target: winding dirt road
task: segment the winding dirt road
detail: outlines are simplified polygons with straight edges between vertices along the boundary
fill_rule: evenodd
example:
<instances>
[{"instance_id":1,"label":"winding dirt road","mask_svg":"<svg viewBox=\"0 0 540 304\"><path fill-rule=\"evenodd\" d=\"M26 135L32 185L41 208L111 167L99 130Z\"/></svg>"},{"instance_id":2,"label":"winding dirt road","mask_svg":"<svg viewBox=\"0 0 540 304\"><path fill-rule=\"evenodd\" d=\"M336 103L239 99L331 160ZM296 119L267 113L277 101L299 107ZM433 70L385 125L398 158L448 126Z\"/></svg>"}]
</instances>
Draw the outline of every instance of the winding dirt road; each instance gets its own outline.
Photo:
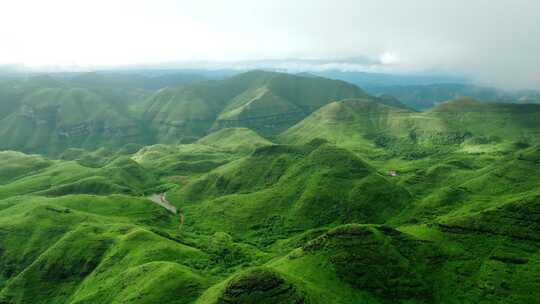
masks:
<instances>
[{"instance_id":1,"label":"winding dirt road","mask_svg":"<svg viewBox=\"0 0 540 304\"><path fill-rule=\"evenodd\" d=\"M174 214L178 214L179 218L179 222L180 224L179 229L183 226L184 222L184 215L181 213L179 213L177 208L168 201L167 201L165 193L156 193L158 194L153 194L148 197L149 200L159 205Z\"/></svg>"}]
</instances>

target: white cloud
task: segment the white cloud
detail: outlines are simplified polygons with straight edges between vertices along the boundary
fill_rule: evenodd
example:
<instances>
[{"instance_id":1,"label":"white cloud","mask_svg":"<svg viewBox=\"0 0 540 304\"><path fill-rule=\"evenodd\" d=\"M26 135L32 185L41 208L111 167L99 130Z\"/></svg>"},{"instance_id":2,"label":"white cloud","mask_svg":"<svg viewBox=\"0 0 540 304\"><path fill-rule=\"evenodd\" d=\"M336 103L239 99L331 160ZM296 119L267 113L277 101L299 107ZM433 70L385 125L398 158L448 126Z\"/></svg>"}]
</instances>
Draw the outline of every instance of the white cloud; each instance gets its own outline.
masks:
<instances>
[{"instance_id":1,"label":"white cloud","mask_svg":"<svg viewBox=\"0 0 540 304\"><path fill-rule=\"evenodd\" d=\"M537 24L540 17L540 2L532 0L419 0L411 1L389 0L260 0L256 1L240 0L219 1L211 0L92 0L19 0L3 2L0 12L0 63L23 63L29 65L112 65L188 61L226 61L297 58L326 58L331 59L365 57L378 59L387 66L402 71L435 70L440 69L466 72L483 82L512 87L540 87L540 59L540 28ZM357 65L340 62L341 66Z\"/></svg>"},{"instance_id":2,"label":"white cloud","mask_svg":"<svg viewBox=\"0 0 540 304\"><path fill-rule=\"evenodd\" d=\"M396 64L400 62L399 56L396 54L392 52L386 52L380 55L380 62L384 65L391 65Z\"/></svg>"}]
</instances>

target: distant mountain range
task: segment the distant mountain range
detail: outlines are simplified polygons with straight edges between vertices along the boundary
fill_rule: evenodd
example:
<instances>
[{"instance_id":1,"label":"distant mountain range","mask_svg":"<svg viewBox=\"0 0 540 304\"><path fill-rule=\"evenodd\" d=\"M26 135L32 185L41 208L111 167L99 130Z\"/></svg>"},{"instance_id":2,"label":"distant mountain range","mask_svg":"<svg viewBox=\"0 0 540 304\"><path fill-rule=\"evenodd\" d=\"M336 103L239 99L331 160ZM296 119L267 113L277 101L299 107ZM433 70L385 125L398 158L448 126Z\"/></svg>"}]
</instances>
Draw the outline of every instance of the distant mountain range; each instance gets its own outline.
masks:
<instances>
[{"instance_id":1,"label":"distant mountain range","mask_svg":"<svg viewBox=\"0 0 540 304\"><path fill-rule=\"evenodd\" d=\"M410 85L398 86L385 86L368 88L368 92L377 96L382 95L391 95L412 108L419 110L425 110L435 106L440 103L464 96L472 97L482 101L517 103L538 103L540 100L540 92L532 91L510 91L487 87L478 86L470 84L461 84L447 83L445 84Z\"/></svg>"},{"instance_id":2,"label":"distant mountain range","mask_svg":"<svg viewBox=\"0 0 540 304\"><path fill-rule=\"evenodd\" d=\"M495 89L478 87L468 84L430 84L398 86L380 86L384 83L426 83L445 80L441 78L411 77L377 74L332 72L324 75L363 84L369 88L370 95L357 86L348 82L321 77L311 73L292 74L264 71L253 71L226 77L227 72L219 71L202 75L187 72L157 71L147 71L141 74L121 72L65 73L14 78L0 81L0 148L45 153L59 153L68 147L97 148L102 146L118 148L129 143L141 144L193 142L211 132L222 128L239 127L249 128L265 136L273 137L286 130L320 108L334 101L346 99L359 99L404 109L426 110L444 101L463 96L471 96L484 101L527 103L539 102L535 92L523 92L509 93Z\"/></svg>"},{"instance_id":3,"label":"distant mountain range","mask_svg":"<svg viewBox=\"0 0 540 304\"><path fill-rule=\"evenodd\" d=\"M421 112L412 108L414 98L428 96L413 91L407 105L381 91L379 98L348 82L307 74L298 75L264 71L253 71L223 77L177 74L82 73L0 80L0 151L0 162L0 304L95 304L110 303L287 304L538 303L540 290L540 104L525 103L534 99L533 93L511 103L481 101L471 97L456 97L462 92L476 93L469 85L423 84L433 96L450 99ZM480 89L479 95L498 97Z\"/></svg>"},{"instance_id":4,"label":"distant mountain range","mask_svg":"<svg viewBox=\"0 0 540 304\"><path fill-rule=\"evenodd\" d=\"M15 149L31 152L58 153L68 147L96 148L103 146L120 146L130 143L161 143L192 142L213 130L229 127L248 127L269 136L275 135L293 125L314 111L332 101L347 98L366 98L400 106L396 100L369 96L359 88L349 83L317 77L305 77L282 73L254 71L219 80L208 80L203 76L187 74L166 74L152 77L128 74L107 74L89 73L58 76L38 76L25 79L16 79L3 82L0 88L1 107L0 112L0 147L4 149Z\"/></svg>"}]
</instances>

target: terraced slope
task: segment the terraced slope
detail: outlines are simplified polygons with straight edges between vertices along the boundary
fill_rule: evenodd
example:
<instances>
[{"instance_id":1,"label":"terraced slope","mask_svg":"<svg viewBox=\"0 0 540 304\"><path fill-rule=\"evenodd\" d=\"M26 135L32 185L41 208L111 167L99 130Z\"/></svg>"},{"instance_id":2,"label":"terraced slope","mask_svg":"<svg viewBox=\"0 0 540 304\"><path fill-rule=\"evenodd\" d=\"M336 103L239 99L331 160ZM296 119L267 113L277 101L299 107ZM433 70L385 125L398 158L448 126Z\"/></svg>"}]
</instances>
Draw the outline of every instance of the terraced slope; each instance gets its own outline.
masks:
<instances>
[{"instance_id":1,"label":"terraced slope","mask_svg":"<svg viewBox=\"0 0 540 304\"><path fill-rule=\"evenodd\" d=\"M530 145L540 142L540 107L536 105L524 105L483 103L470 98L461 98L440 105L426 112L418 113L361 99L347 100L332 103L322 108L278 136L278 140L285 143L308 142L316 138L322 138L341 146L362 154L378 155L382 153L417 158L438 152L459 149L480 152L487 149L506 149L512 145Z\"/></svg>"},{"instance_id":2,"label":"terraced slope","mask_svg":"<svg viewBox=\"0 0 540 304\"><path fill-rule=\"evenodd\" d=\"M277 145L247 127L222 128L218 121L242 121L244 115L275 110L266 107L266 102L278 105L277 113L310 105L294 99L294 88L303 87L307 80L293 78L281 84L281 73L248 73L237 77L232 87L211 92L213 98L179 102L184 107L169 118L188 117L187 109L219 108L210 124L201 121L183 126L215 131L190 144L123 145L121 149L101 148L90 151L79 148L64 149L57 159L11 151L0 152L0 304L61 303L162 303L347 303L401 304L424 303L536 303L540 297L540 177L539 106L481 103L464 97L421 113L404 108L391 99L351 98L336 102L320 100L319 109L275 138ZM178 211L176 215L146 198L162 192ZM198 98L219 82L207 82L185 88L184 93L199 87ZM58 121L67 122L93 116L92 112ZM175 127L163 133L174 137L185 132ZM179 100L164 100L161 106L172 107ZM60 97L71 89L56 88ZM49 98L36 103L47 107ZM104 109L117 108L104 101Z\"/></svg>"},{"instance_id":3,"label":"terraced slope","mask_svg":"<svg viewBox=\"0 0 540 304\"><path fill-rule=\"evenodd\" d=\"M75 147L94 148L102 146L113 146L118 147L129 142L144 142L146 134L141 126L121 109L107 102L103 97L85 89L46 88L38 90L25 97L20 103L16 110L0 120L0 130L1 148L44 153L59 153L69 147Z\"/></svg>"},{"instance_id":4,"label":"terraced slope","mask_svg":"<svg viewBox=\"0 0 540 304\"><path fill-rule=\"evenodd\" d=\"M67 196L62 198L48 199L33 197L24 197L0 202L0 245L2 249L0 279L0 303L119 303L123 302L154 303L161 300L170 303L191 303L208 284L207 279L199 273L197 264L208 262L208 254L165 237L167 230L174 231L176 222L164 209L145 200L118 196L105 197L85 196ZM22 238L26 239L25 246L19 246Z\"/></svg>"},{"instance_id":5,"label":"terraced slope","mask_svg":"<svg viewBox=\"0 0 540 304\"><path fill-rule=\"evenodd\" d=\"M209 131L229 127L247 127L264 135L270 135L275 134L291 126L317 109L334 100L352 97L367 97L369 96L356 86L343 82L321 78L303 77L287 74L257 71L253 71L219 81L211 81L178 88L161 89L148 100L144 118L153 125L161 142L168 142L191 141L204 135Z\"/></svg>"},{"instance_id":6,"label":"terraced slope","mask_svg":"<svg viewBox=\"0 0 540 304\"><path fill-rule=\"evenodd\" d=\"M35 194L47 196L60 196L70 194L109 194L114 193L141 194L147 189L157 186L158 182L153 175L145 170L134 161L125 157L118 158L100 168L87 167L75 161L48 161L40 159L28 164L30 156L21 156L16 159L12 159L13 163L18 165L11 166L16 170L2 174L7 178L11 178L10 182L0 186L0 199L18 195Z\"/></svg>"},{"instance_id":7,"label":"terraced slope","mask_svg":"<svg viewBox=\"0 0 540 304\"><path fill-rule=\"evenodd\" d=\"M250 153L260 147L272 145L270 141L262 137L253 131L247 128L225 128L212 133L198 140L197 143L226 150L242 153Z\"/></svg>"},{"instance_id":8,"label":"terraced slope","mask_svg":"<svg viewBox=\"0 0 540 304\"><path fill-rule=\"evenodd\" d=\"M187 222L204 231L224 231L234 236L256 242L261 241L270 242L273 237L278 238L286 236L295 231L329 225L354 222L369 223L381 223L395 215L409 202L410 197L406 190L393 184L360 159L348 151L320 142L313 142L307 145L295 146L270 146L257 149L251 156L238 160L216 169L180 189L178 193L167 196L178 206L184 206Z\"/></svg>"},{"instance_id":9,"label":"terraced slope","mask_svg":"<svg viewBox=\"0 0 540 304\"><path fill-rule=\"evenodd\" d=\"M92 188L84 188L93 195L80 195L70 182L104 174L107 182L117 181L133 189L144 189L146 181L156 179L129 159L120 157L97 168L84 167L75 161L53 161L13 152L4 153L13 162L19 162L21 167L6 176L7 184L0 187L3 198L0 202L0 303L94 303L113 302L154 303L159 300L174 303L426 303L513 303L534 302L539 295L538 214L538 180L526 174L538 166L539 147L520 149L509 155L463 156L464 152L454 151L437 160L417 162L402 161L417 170L395 177L383 177L371 166L350 152L319 140L303 145L272 145L260 147L248 156L235 155L225 165L199 177L195 173L192 179L167 195L177 206L185 218L180 228L177 216L144 198L124 195L95 196L103 192ZM181 146L156 146L144 149L134 157L144 168L173 151L184 158L204 156L205 151L221 151L202 144ZM51 194L51 184L59 185L64 191Z\"/></svg>"}]
</instances>

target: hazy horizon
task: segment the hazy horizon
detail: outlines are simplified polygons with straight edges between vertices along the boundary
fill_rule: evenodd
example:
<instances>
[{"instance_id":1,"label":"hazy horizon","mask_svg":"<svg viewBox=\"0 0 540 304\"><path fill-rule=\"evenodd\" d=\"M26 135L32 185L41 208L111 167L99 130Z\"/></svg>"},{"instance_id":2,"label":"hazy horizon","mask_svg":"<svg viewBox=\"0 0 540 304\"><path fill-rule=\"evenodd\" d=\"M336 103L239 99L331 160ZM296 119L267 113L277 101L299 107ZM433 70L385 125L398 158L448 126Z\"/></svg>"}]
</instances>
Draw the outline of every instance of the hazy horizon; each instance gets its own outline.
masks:
<instances>
[{"instance_id":1,"label":"hazy horizon","mask_svg":"<svg viewBox=\"0 0 540 304\"><path fill-rule=\"evenodd\" d=\"M535 58L540 51L540 28L535 24L540 12L540 3L522 0L514 1L416 1L412 4L389 0L383 1L320 0L310 1L247 1L241 0L222 2L201 1L195 2L168 0L146 1L95 1L89 2L60 0L46 1L23 0L6 4L0 15L0 33L3 39L0 55L0 65L14 65L37 69L77 70L142 66L161 66L209 68L242 68L247 63L264 62L263 67L297 71L338 70L410 74L428 72L466 75L478 83L507 88L525 88L540 89L539 63Z\"/></svg>"}]
</instances>

